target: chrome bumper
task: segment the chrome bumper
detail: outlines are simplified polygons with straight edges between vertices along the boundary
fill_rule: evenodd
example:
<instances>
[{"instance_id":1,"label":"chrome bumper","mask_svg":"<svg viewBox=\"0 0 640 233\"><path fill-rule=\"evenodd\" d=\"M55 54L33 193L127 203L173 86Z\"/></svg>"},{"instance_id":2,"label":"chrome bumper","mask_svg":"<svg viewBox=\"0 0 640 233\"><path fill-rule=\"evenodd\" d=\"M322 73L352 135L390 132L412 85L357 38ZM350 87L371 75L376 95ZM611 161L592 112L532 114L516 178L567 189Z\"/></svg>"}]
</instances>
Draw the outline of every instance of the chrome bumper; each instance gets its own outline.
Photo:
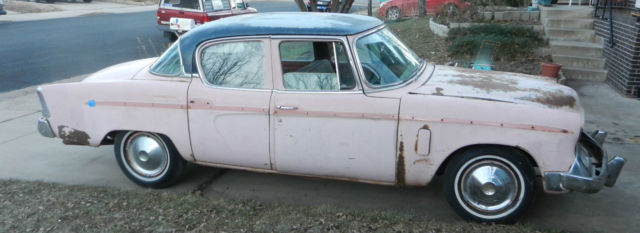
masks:
<instances>
[{"instance_id":1,"label":"chrome bumper","mask_svg":"<svg viewBox=\"0 0 640 233\"><path fill-rule=\"evenodd\" d=\"M601 190L604 186L613 187L627 159L616 156L608 161L607 151L603 150L602 145L606 136L606 132L597 130L590 135L583 132L576 146L576 157L569 171L567 172L546 172L544 176L544 182L545 190L549 192L562 192L577 191L589 193L595 193Z\"/></svg>"},{"instance_id":2,"label":"chrome bumper","mask_svg":"<svg viewBox=\"0 0 640 233\"><path fill-rule=\"evenodd\" d=\"M56 137L51 127L49 122L46 118L42 117L38 120L38 131L42 136L49 137L51 138Z\"/></svg>"}]
</instances>

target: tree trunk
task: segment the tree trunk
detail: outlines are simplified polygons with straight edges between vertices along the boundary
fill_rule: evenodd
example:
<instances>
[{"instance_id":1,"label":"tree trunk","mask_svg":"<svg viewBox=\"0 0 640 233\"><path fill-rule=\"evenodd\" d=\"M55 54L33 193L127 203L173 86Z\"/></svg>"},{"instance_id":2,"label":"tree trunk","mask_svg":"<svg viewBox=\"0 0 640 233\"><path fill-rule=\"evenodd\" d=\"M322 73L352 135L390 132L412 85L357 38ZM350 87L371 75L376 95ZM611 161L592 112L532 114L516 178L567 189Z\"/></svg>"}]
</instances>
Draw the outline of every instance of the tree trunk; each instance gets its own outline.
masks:
<instances>
[{"instance_id":1,"label":"tree trunk","mask_svg":"<svg viewBox=\"0 0 640 233\"><path fill-rule=\"evenodd\" d=\"M426 0L418 0L418 2L419 8L418 6L419 14L418 12L419 17L424 17L426 15L426 11L425 6L426 8Z\"/></svg>"},{"instance_id":2,"label":"tree trunk","mask_svg":"<svg viewBox=\"0 0 640 233\"><path fill-rule=\"evenodd\" d=\"M330 12L338 12L338 11L340 8L340 4L339 0L331 0L331 3Z\"/></svg>"},{"instance_id":3,"label":"tree trunk","mask_svg":"<svg viewBox=\"0 0 640 233\"><path fill-rule=\"evenodd\" d=\"M318 11L317 6L317 0L310 0L310 8L309 6L310 10L308 10L312 12L316 12Z\"/></svg>"},{"instance_id":4,"label":"tree trunk","mask_svg":"<svg viewBox=\"0 0 640 233\"><path fill-rule=\"evenodd\" d=\"M354 1L355 0L343 0L343 3L340 10L340 13L349 13L349 11Z\"/></svg>"},{"instance_id":5,"label":"tree trunk","mask_svg":"<svg viewBox=\"0 0 640 233\"><path fill-rule=\"evenodd\" d=\"M296 4L299 8L299 10L303 12L307 12L307 8L303 0L294 0Z\"/></svg>"}]
</instances>

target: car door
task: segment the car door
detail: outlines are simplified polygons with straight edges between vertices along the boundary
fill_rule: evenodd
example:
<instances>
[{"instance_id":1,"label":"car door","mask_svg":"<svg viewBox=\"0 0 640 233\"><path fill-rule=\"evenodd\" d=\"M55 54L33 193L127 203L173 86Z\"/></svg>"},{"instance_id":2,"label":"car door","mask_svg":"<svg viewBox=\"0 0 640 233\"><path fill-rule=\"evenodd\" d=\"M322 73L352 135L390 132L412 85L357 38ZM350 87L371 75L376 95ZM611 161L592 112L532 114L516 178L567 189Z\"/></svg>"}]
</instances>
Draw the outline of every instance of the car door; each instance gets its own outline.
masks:
<instances>
[{"instance_id":1,"label":"car door","mask_svg":"<svg viewBox=\"0 0 640 233\"><path fill-rule=\"evenodd\" d=\"M330 38L311 39L280 38L272 40L274 79L274 83L277 88L272 97L272 139L274 168L280 172L382 183L393 183L395 174L397 119L399 104L398 99L374 98L364 95L354 71L351 56L345 46L347 44L344 38Z\"/></svg>"},{"instance_id":2,"label":"car door","mask_svg":"<svg viewBox=\"0 0 640 233\"><path fill-rule=\"evenodd\" d=\"M199 71L200 81L193 81L189 89L188 96L189 101L188 108L189 127L194 157L199 162L262 169L271 169L269 154L269 108L272 91L269 45L267 39L255 38L231 40L204 43L199 47L196 53L196 61Z\"/></svg>"}]
</instances>

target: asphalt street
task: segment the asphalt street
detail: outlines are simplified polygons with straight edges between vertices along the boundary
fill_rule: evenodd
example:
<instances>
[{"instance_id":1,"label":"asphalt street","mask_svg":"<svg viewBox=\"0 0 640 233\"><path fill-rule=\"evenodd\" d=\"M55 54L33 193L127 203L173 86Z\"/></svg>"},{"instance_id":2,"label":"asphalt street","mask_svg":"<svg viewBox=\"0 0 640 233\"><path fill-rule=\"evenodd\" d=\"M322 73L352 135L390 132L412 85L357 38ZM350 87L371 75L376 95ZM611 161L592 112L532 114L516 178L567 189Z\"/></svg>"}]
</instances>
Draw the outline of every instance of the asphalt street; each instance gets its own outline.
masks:
<instances>
[{"instance_id":1,"label":"asphalt street","mask_svg":"<svg viewBox=\"0 0 640 233\"><path fill-rule=\"evenodd\" d=\"M158 56L166 49L169 43L156 27L156 11L122 14L96 15L80 17L12 23L0 23L0 93L55 81L83 74L88 74L112 65L132 60ZM260 12L299 11L293 2L272 1L257 1L250 4Z\"/></svg>"}]
</instances>

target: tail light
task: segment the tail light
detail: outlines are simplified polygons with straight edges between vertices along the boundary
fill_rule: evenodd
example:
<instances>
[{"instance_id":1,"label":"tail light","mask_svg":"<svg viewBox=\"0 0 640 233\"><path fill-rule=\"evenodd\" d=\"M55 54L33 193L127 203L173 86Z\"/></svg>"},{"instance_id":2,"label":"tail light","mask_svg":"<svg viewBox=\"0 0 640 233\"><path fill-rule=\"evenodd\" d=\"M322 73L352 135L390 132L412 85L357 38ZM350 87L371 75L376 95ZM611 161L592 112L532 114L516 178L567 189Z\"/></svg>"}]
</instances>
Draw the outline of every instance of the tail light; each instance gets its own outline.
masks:
<instances>
[{"instance_id":1,"label":"tail light","mask_svg":"<svg viewBox=\"0 0 640 233\"><path fill-rule=\"evenodd\" d=\"M201 16L199 20L197 18L195 21L196 24L203 24L210 21L206 13L202 15Z\"/></svg>"}]
</instances>

